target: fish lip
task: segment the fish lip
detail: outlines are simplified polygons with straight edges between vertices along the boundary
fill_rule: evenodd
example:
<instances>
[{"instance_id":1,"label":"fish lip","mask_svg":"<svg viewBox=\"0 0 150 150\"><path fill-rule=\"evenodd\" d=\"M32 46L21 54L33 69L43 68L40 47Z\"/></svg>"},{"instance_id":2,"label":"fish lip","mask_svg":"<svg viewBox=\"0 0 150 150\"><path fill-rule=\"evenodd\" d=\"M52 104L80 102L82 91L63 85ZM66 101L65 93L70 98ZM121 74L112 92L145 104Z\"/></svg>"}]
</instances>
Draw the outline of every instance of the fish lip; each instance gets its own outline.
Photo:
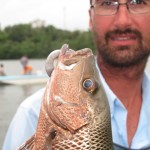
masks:
<instances>
[{"instance_id":1,"label":"fish lip","mask_svg":"<svg viewBox=\"0 0 150 150\"><path fill-rule=\"evenodd\" d=\"M85 48L79 51L75 51L70 49L66 51L64 55L60 55L58 61L58 68L60 68L62 70L67 70L65 71L69 70L73 70L74 68L75 67L81 63L87 58L93 56L92 50L88 48ZM83 59L80 59L81 58Z\"/></svg>"},{"instance_id":2,"label":"fish lip","mask_svg":"<svg viewBox=\"0 0 150 150\"><path fill-rule=\"evenodd\" d=\"M89 56L93 55L92 50L89 48L83 48L85 49L81 49L80 51L75 51L71 49L67 50L65 54L62 56L62 60L66 60L66 61L71 59L78 60L79 56L81 56L83 58L89 57Z\"/></svg>"}]
</instances>

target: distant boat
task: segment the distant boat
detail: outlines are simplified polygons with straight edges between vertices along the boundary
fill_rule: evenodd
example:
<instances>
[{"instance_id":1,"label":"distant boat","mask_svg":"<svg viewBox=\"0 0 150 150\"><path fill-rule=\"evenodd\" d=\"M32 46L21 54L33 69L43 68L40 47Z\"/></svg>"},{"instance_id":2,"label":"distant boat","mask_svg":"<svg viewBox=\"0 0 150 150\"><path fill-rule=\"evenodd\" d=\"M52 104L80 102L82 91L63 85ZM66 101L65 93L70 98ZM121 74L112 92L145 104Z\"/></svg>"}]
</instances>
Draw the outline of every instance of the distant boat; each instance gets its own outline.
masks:
<instances>
[{"instance_id":1,"label":"distant boat","mask_svg":"<svg viewBox=\"0 0 150 150\"><path fill-rule=\"evenodd\" d=\"M48 76L47 74L41 74L39 75L23 75L7 76L0 76L0 85L8 85L6 84L11 85L11 84L14 85L20 85L35 84L42 84L47 82L49 77Z\"/></svg>"}]
</instances>

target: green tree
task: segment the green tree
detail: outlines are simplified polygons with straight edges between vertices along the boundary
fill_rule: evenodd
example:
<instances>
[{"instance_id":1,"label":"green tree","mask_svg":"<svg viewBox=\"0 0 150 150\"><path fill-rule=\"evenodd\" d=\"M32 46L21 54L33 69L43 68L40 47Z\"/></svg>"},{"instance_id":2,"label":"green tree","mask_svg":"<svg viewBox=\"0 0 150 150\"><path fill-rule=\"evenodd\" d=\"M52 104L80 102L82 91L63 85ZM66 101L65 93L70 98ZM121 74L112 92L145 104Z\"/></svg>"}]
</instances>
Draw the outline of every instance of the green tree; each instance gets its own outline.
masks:
<instances>
[{"instance_id":1,"label":"green tree","mask_svg":"<svg viewBox=\"0 0 150 150\"><path fill-rule=\"evenodd\" d=\"M34 28L29 24L18 24L20 25L10 26L6 27L4 30L0 30L0 59L14 59L19 58L23 55L27 55L31 58L45 58L52 50L59 49L64 43L68 43L70 47L71 48L76 50L81 49L86 47L90 48L94 51L95 49L90 31L71 31L58 29L51 25Z\"/></svg>"}]
</instances>

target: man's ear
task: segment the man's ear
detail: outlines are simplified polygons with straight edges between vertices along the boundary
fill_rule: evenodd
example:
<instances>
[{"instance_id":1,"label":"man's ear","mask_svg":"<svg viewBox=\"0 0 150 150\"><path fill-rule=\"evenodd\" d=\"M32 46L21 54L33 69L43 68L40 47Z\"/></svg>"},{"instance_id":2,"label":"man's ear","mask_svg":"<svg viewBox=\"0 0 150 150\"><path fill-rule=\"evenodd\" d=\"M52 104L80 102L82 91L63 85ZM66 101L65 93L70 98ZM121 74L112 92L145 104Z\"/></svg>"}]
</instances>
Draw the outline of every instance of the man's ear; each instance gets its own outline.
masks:
<instances>
[{"instance_id":1,"label":"man's ear","mask_svg":"<svg viewBox=\"0 0 150 150\"><path fill-rule=\"evenodd\" d=\"M91 9L89 9L89 27L91 31L93 30L93 26L92 23L93 25L92 20L92 16L91 12L92 14Z\"/></svg>"}]
</instances>

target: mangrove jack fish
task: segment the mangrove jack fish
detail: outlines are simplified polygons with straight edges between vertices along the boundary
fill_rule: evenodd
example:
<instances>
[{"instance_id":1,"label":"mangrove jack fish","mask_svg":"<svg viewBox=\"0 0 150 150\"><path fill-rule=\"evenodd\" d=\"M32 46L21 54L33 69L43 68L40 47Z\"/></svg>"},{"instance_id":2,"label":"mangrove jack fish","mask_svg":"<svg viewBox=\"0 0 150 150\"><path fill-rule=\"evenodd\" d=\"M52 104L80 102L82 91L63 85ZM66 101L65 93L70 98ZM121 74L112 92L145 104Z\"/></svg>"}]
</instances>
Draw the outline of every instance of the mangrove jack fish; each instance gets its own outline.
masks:
<instances>
[{"instance_id":1,"label":"mangrove jack fish","mask_svg":"<svg viewBox=\"0 0 150 150\"><path fill-rule=\"evenodd\" d=\"M23 145L19 147L19 150L84 150L113 150L110 116L109 107L106 96L99 77L99 73L96 64L95 58L91 50L87 48L81 50L75 51L69 49L67 45L63 45L59 53L58 61L56 66L52 72L50 80L47 84L45 93L43 99L38 122L36 133L27 141Z\"/></svg>"}]
</instances>

